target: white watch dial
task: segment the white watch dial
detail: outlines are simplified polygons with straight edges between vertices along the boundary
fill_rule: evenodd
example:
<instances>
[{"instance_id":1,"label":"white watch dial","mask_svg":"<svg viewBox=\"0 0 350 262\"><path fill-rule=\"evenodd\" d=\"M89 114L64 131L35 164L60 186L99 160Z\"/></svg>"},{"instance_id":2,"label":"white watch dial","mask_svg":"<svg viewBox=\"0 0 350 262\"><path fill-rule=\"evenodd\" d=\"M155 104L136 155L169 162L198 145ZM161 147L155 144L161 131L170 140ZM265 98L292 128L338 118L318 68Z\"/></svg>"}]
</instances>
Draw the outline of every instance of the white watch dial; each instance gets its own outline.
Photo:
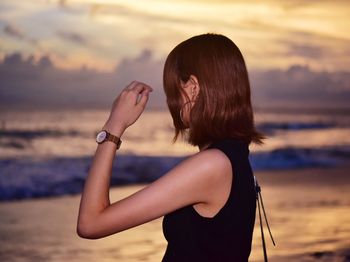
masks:
<instances>
[{"instance_id":1,"label":"white watch dial","mask_svg":"<svg viewBox=\"0 0 350 262\"><path fill-rule=\"evenodd\" d=\"M99 143L100 143L105 140L106 136L106 132L104 131L102 131L98 133L96 138L96 142Z\"/></svg>"}]
</instances>

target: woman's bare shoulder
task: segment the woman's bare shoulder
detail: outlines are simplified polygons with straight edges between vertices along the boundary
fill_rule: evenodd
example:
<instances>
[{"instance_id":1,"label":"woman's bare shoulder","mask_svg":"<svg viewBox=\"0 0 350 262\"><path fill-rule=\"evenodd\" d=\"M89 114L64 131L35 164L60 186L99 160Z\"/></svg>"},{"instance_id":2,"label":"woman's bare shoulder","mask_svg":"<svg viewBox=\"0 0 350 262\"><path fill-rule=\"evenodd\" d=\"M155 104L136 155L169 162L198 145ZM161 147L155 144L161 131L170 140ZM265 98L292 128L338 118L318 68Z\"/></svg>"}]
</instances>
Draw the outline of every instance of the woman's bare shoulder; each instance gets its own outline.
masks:
<instances>
[{"instance_id":1,"label":"woman's bare shoulder","mask_svg":"<svg viewBox=\"0 0 350 262\"><path fill-rule=\"evenodd\" d=\"M215 176L213 177L219 176L224 172L229 170L231 168L231 164L230 160L224 152L218 149L214 148L210 148L205 150L198 153L192 157L191 165L195 165L202 164L205 169L209 171L210 172L205 172L209 176Z\"/></svg>"}]
</instances>

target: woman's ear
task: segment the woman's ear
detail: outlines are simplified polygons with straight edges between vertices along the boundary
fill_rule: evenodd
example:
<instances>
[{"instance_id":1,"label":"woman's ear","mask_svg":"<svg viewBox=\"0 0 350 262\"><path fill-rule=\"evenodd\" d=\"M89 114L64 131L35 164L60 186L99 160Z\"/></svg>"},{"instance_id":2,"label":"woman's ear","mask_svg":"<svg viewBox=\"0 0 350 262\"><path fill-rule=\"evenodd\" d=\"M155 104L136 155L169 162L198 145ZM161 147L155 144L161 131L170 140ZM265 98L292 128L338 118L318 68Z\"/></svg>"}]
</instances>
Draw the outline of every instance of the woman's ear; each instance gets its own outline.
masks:
<instances>
[{"instance_id":1,"label":"woman's ear","mask_svg":"<svg viewBox=\"0 0 350 262\"><path fill-rule=\"evenodd\" d=\"M189 84L191 95L192 98L195 99L199 93L200 88L197 77L193 75L190 75L190 77L187 83L189 83Z\"/></svg>"},{"instance_id":2,"label":"woman's ear","mask_svg":"<svg viewBox=\"0 0 350 262\"><path fill-rule=\"evenodd\" d=\"M190 75L190 77L188 81L189 82L193 85L195 85L199 86L198 80L196 76L192 75Z\"/></svg>"},{"instance_id":3,"label":"woman's ear","mask_svg":"<svg viewBox=\"0 0 350 262\"><path fill-rule=\"evenodd\" d=\"M199 88L200 89L197 77L191 74L187 82L185 83L181 83L181 85L186 94L190 100L195 100L199 92Z\"/></svg>"}]
</instances>

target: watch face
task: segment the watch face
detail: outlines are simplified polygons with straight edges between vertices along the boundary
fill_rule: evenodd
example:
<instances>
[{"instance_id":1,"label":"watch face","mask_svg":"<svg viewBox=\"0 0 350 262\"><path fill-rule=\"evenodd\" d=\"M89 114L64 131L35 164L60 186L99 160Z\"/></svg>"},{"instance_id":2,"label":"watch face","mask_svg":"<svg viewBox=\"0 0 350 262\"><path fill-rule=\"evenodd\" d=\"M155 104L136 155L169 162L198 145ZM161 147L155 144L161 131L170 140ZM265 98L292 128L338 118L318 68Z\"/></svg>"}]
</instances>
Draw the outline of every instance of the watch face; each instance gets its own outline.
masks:
<instances>
[{"instance_id":1,"label":"watch face","mask_svg":"<svg viewBox=\"0 0 350 262\"><path fill-rule=\"evenodd\" d=\"M106 133L105 131L101 131L97 134L96 141L98 143L100 143L104 141L106 137Z\"/></svg>"}]
</instances>

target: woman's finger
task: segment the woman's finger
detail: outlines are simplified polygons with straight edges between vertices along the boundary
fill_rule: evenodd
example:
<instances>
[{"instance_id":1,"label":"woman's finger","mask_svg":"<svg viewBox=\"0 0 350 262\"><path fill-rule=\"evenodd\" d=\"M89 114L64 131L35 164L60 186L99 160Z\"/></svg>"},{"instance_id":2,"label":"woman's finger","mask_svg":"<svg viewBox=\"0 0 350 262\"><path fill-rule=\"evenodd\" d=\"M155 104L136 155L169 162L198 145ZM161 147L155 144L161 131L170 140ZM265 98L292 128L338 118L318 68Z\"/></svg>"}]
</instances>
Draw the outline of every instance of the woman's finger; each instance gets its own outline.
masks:
<instances>
[{"instance_id":1,"label":"woman's finger","mask_svg":"<svg viewBox=\"0 0 350 262\"><path fill-rule=\"evenodd\" d=\"M146 105L149 97L149 92L151 91L146 90L148 91L144 91L141 93L141 97L138 103L137 102L137 106L140 106L141 108L145 108Z\"/></svg>"},{"instance_id":2,"label":"woman's finger","mask_svg":"<svg viewBox=\"0 0 350 262\"><path fill-rule=\"evenodd\" d=\"M137 95L138 94L144 91L144 90L153 91L153 89L149 86L144 83L140 82L138 82L129 90L133 90L136 91Z\"/></svg>"},{"instance_id":3,"label":"woman's finger","mask_svg":"<svg viewBox=\"0 0 350 262\"><path fill-rule=\"evenodd\" d=\"M135 81L132 81L129 85L124 88L124 90L130 90L134 88L139 82Z\"/></svg>"}]
</instances>

